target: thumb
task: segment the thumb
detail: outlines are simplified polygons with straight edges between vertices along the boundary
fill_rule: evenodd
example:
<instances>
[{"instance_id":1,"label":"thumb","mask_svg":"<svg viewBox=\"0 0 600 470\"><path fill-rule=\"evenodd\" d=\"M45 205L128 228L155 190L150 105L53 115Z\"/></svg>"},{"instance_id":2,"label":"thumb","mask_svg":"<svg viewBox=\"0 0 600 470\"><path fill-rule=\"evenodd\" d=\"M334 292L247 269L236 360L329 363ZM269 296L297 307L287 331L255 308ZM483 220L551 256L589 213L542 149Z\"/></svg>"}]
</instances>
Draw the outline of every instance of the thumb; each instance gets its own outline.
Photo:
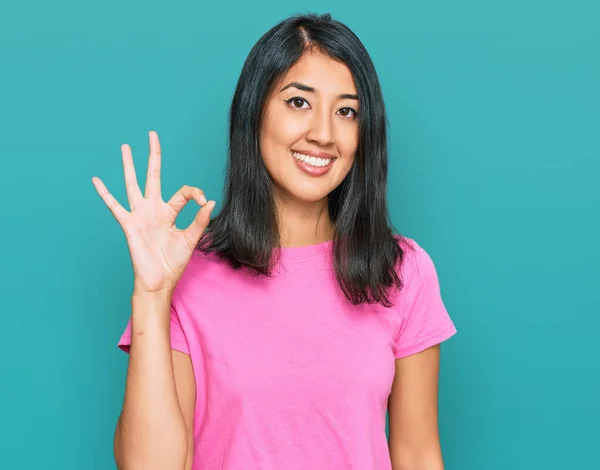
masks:
<instances>
[{"instance_id":1,"label":"thumb","mask_svg":"<svg viewBox=\"0 0 600 470\"><path fill-rule=\"evenodd\" d=\"M205 230L208 225L210 221L210 216L213 209L215 205L215 201L210 201L199 210L191 224L185 229L184 233L187 239L196 244Z\"/></svg>"}]
</instances>

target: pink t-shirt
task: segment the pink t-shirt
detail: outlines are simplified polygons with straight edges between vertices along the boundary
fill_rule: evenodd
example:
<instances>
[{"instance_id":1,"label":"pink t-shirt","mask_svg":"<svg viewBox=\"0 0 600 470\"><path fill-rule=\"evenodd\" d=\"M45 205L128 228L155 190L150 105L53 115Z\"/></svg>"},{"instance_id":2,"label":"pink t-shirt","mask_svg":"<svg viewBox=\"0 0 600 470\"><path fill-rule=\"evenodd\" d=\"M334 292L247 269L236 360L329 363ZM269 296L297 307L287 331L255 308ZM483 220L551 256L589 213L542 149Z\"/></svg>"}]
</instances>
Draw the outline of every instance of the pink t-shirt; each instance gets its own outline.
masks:
<instances>
[{"instance_id":1,"label":"pink t-shirt","mask_svg":"<svg viewBox=\"0 0 600 470\"><path fill-rule=\"evenodd\" d=\"M352 306L341 293L331 267L331 242L296 248L282 248L283 258L273 278L256 277L234 270L214 255L195 252L174 292L171 313L172 348L190 354L195 375L197 395L194 422L194 470L312 470L327 469L390 470L391 464L385 430L387 405L395 372L395 359L414 354L449 338L457 331L443 304L435 268L431 258L413 239L404 238L415 250L405 250L406 256L401 268L405 286L396 297L394 308L371 305ZM118 344L126 352L130 341L130 321Z\"/></svg>"}]
</instances>

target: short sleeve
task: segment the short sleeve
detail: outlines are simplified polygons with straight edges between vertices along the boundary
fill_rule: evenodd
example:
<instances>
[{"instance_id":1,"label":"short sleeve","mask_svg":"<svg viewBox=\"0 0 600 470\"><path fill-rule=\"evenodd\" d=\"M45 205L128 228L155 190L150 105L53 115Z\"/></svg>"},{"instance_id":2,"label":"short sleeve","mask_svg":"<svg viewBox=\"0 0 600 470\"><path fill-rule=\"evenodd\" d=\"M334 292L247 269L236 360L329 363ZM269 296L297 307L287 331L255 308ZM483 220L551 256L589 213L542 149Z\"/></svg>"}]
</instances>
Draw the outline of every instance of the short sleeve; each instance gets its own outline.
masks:
<instances>
[{"instance_id":1,"label":"short sleeve","mask_svg":"<svg viewBox=\"0 0 600 470\"><path fill-rule=\"evenodd\" d=\"M175 306L172 300L170 308L170 326L171 348L186 354L190 354L188 344ZM129 354L131 342L131 317L130 317L126 327L118 343L118 347L125 352Z\"/></svg>"},{"instance_id":2,"label":"short sleeve","mask_svg":"<svg viewBox=\"0 0 600 470\"><path fill-rule=\"evenodd\" d=\"M406 259L402 262L406 264L403 274L405 283L400 296L401 325L395 339L394 354L397 359L415 354L448 339L457 332L456 328L447 311L441 296L441 292L436 269L431 258L425 250L412 240L413 249L407 251Z\"/></svg>"}]
</instances>

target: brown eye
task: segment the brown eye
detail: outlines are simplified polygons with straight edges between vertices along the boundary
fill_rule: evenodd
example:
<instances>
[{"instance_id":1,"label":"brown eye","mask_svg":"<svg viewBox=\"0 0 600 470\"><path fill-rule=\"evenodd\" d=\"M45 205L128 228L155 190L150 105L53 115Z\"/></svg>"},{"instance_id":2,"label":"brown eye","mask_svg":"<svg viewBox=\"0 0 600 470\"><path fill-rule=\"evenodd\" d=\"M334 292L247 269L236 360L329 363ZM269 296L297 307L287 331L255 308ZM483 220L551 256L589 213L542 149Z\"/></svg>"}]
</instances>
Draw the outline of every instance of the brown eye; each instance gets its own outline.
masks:
<instances>
[{"instance_id":1,"label":"brown eye","mask_svg":"<svg viewBox=\"0 0 600 470\"><path fill-rule=\"evenodd\" d=\"M291 106L295 109L302 109L304 103L308 104L306 100L300 97L293 97L285 101L287 102L285 103L291 104Z\"/></svg>"},{"instance_id":2,"label":"brown eye","mask_svg":"<svg viewBox=\"0 0 600 470\"><path fill-rule=\"evenodd\" d=\"M356 118L358 114L358 112L352 108L348 107L343 107L345 108L341 108L338 112L344 117L349 117L350 115L350 113L352 113L351 116L352 118Z\"/></svg>"}]
</instances>

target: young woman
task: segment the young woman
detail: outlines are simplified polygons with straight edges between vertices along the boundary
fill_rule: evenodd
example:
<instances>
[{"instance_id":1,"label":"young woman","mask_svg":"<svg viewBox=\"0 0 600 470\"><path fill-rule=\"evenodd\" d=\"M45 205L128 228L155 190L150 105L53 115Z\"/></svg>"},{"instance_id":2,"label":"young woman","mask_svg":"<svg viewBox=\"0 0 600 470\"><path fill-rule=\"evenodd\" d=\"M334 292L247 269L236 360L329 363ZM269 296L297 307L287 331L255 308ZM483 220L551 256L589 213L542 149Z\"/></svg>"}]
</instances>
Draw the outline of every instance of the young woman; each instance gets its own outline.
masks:
<instances>
[{"instance_id":1,"label":"young woman","mask_svg":"<svg viewBox=\"0 0 600 470\"><path fill-rule=\"evenodd\" d=\"M387 150L385 108L376 72L365 47L347 27L328 16L305 15L289 18L268 31L249 52L231 104L228 166L223 203L219 215L209 220L214 206L197 187L184 186L167 202L162 201L160 184L161 150L157 133L149 132L150 154L144 195L138 186L129 146L121 146L130 212L123 209L97 177L92 182L126 234L135 276L131 318L118 344L130 354L124 403L115 434L115 458L120 469L228 469L274 469L439 470L443 468L437 425L437 396L440 343L457 332L442 302L435 267L427 253L414 240L392 233L386 207ZM174 227L176 216L190 199L202 206L192 224L184 231ZM385 439L386 412L389 408L389 442Z\"/></svg>"}]
</instances>

